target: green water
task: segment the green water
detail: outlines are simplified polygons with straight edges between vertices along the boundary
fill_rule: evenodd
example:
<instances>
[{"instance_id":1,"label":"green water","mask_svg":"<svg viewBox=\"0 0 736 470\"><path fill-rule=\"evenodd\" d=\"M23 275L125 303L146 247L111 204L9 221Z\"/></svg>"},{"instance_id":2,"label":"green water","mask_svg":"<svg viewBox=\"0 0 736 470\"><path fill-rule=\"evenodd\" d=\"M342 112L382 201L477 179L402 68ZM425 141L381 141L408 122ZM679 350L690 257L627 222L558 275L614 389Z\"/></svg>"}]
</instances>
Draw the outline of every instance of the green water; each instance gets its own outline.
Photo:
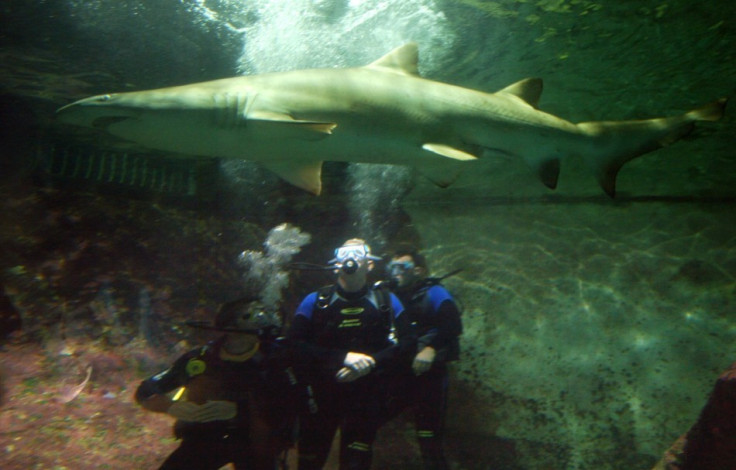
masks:
<instances>
[{"instance_id":1,"label":"green water","mask_svg":"<svg viewBox=\"0 0 736 470\"><path fill-rule=\"evenodd\" d=\"M379 253L400 240L420 243L436 275L463 268L445 284L464 304L463 357L456 367L447 422L447 454L456 469L650 469L668 446L694 422L717 375L736 358L733 312L736 301L736 138L732 108L718 123L706 123L689 138L627 164L618 176L616 201L605 196L581 160L564 160L557 191L547 190L521 162L501 159L471 163L451 188L440 189L406 169L325 163L323 196L313 197L252 164L232 163L189 169L179 160L159 160L150 170L112 171L109 141L60 129L53 120L55 108L92 94L167 86L235 75L238 70L256 72L313 66L362 66L409 39L420 42L420 70L427 78L492 92L527 76L545 80L540 109L572 121L638 119L678 114L736 92L736 5L731 2L539 0L388 2L296 2L291 10L275 2L10 1L0 7L3 32L0 36L0 109L4 124L0 167L3 199L0 220L0 284L23 323L23 341L48 348L63 335L119 353L138 336L140 291L150 292L152 315L159 341L158 357L126 365L146 372L192 334L169 325L215 310L217 304L235 297L244 286L238 255L244 250L259 250L269 229L286 221L309 233L313 240L296 259L325 264L334 246L352 235L366 237ZM391 436L408 432L398 423L379 439L375 468L416 468L411 451L390 446ZM287 317L303 295L330 280L329 274L292 273L281 303ZM17 450L0 457L18 463L33 452L13 443ZM111 298L101 315L99 296L104 289ZM59 318L65 318L66 334L58 330ZM61 158L51 148L71 149ZM15 323L4 312L2 327Z\"/></svg>"}]
</instances>

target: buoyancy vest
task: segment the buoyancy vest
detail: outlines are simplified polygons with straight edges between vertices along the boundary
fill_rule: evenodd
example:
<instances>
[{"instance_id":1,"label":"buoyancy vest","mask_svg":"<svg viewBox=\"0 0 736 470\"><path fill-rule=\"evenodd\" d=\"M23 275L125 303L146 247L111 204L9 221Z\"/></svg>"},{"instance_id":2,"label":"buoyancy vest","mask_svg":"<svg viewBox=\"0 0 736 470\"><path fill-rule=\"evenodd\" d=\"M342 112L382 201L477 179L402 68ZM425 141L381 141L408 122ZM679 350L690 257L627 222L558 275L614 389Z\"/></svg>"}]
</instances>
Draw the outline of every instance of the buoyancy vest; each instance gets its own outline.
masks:
<instances>
[{"instance_id":1,"label":"buoyancy vest","mask_svg":"<svg viewBox=\"0 0 736 470\"><path fill-rule=\"evenodd\" d=\"M343 349L370 354L378 351L391 345L394 332L394 313L391 305L390 294L378 285L366 289L365 293L354 298L347 298L340 294L335 285L323 287L319 290L312 314L316 342L319 346L338 349Z\"/></svg>"},{"instance_id":2,"label":"buoyancy vest","mask_svg":"<svg viewBox=\"0 0 736 470\"><path fill-rule=\"evenodd\" d=\"M438 358L447 361L454 361L459 359L460 350L459 337L463 330L461 316L461 312L454 299L436 279L428 279L418 288L412 294L404 303L405 313L419 336L436 334L436 330L442 322L443 327L447 329L448 341L447 345L438 352ZM446 301L451 301L458 309L457 318L445 319L451 321L440 322L437 316L440 305ZM437 286L443 290L429 292Z\"/></svg>"},{"instance_id":3,"label":"buoyancy vest","mask_svg":"<svg viewBox=\"0 0 736 470\"><path fill-rule=\"evenodd\" d=\"M299 393L290 367L281 357L280 346L274 343L261 343L261 349L252 357L242 362L224 361L220 356L221 340L217 340L190 352L185 360L181 380L186 389L182 399L200 404L210 400L224 400L236 402L238 406L238 413L236 417L226 422L225 426L217 422L203 423L188 423L177 421L175 428L175 435L182 436L189 432L201 432L208 429L235 428L252 432L259 430L289 434L297 411L295 399Z\"/></svg>"}]
</instances>

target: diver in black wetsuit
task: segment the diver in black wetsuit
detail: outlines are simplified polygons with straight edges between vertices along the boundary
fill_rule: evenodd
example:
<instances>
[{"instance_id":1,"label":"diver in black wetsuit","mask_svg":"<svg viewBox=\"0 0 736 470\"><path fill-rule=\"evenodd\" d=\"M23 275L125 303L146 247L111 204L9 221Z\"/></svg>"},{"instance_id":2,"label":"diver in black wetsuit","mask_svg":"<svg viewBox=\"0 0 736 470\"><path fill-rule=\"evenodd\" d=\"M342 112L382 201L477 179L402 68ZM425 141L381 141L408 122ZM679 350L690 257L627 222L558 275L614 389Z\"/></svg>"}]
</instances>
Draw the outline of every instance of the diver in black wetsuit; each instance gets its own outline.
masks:
<instances>
[{"instance_id":1,"label":"diver in black wetsuit","mask_svg":"<svg viewBox=\"0 0 736 470\"><path fill-rule=\"evenodd\" d=\"M299 361L296 366L300 381L308 383L309 409L300 414L299 459L299 470L315 470L324 467L337 427L341 429L340 456L340 470L369 470L372 460L372 446L382 415L385 376L401 359L403 350L413 352L414 346L404 347L410 339L409 326L404 320L403 308L395 296L382 288L368 285L367 276L377 258L371 255L369 248L362 239L350 239L335 251L335 259L331 262L338 274L336 283L308 295L298 307L287 337Z\"/></svg>"},{"instance_id":2,"label":"diver in black wetsuit","mask_svg":"<svg viewBox=\"0 0 736 470\"><path fill-rule=\"evenodd\" d=\"M399 404L392 414L396 414L408 405L416 409L416 431L425 470L444 470L448 469L442 446L444 421L447 404L448 378L447 362L458 360L459 353L459 335L463 332L459 310L452 296L436 279L428 278L429 271L425 257L411 247L405 246L396 251L387 267L395 292L405 307L404 314L415 328L418 339L417 349L411 366L412 372L394 384L394 393Z\"/></svg>"},{"instance_id":3,"label":"diver in black wetsuit","mask_svg":"<svg viewBox=\"0 0 736 470\"><path fill-rule=\"evenodd\" d=\"M189 325L225 332L220 338L183 355L168 369L143 381L136 391L135 399L143 407L151 411L167 413L177 419L174 429L176 437L181 439L181 445L159 467L164 470L216 470L230 462L239 470L275 470L279 456L291 446L290 435L296 416L294 385L288 352L268 331L273 328L272 319L255 299L247 298L225 304L221 308L212 327L199 323Z\"/></svg>"}]
</instances>

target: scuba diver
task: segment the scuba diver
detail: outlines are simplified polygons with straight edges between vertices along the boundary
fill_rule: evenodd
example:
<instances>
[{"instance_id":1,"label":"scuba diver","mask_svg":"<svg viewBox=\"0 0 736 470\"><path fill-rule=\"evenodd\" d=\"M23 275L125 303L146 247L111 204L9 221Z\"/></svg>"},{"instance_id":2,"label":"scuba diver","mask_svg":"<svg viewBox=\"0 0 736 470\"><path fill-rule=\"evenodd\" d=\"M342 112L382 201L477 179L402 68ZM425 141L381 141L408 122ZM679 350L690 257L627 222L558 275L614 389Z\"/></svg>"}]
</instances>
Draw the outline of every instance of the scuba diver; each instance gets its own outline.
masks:
<instances>
[{"instance_id":1,"label":"scuba diver","mask_svg":"<svg viewBox=\"0 0 736 470\"><path fill-rule=\"evenodd\" d=\"M426 470L445 470L449 468L444 455L442 438L447 401L448 383L448 363L459 359L459 335L463 334L460 312L452 296L440 283L443 278L431 278L425 257L412 247L404 246L397 249L387 267L394 291L405 307L404 314L414 327L418 336L417 348L411 366L411 372L392 384L394 391L390 394L397 398L396 408L389 413L389 419L408 406L415 407L415 426L423 463Z\"/></svg>"},{"instance_id":2,"label":"scuba diver","mask_svg":"<svg viewBox=\"0 0 736 470\"><path fill-rule=\"evenodd\" d=\"M183 355L168 369L143 381L136 391L134 400L147 410L166 413L176 418L174 434L182 443L163 463L159 469L216 470L231 462L237 470L275 470L279 459L293 444L292 431L296 416L296 399L292 394L295 385L288 352L274 337L280 322L276 314L265 313L256 298L244 298L221 305L213 326L206 322L186 322L189 326L223 332L221 337Z\"/></svg>"},{"instance_id":3,"label":"scuba diver","mask_svg":"<svg viewBox=\"0 0 736 470\"><path fill-rule=\"evenodd\" d=\"M372 446L379 426L385 390L384 379L401 359L403 350L413 353L415 342L411 344L410 325L404 321L403 308L397 297L381 287L369 285L368 276L378 258L373 255L363 239L351 239L335 250L335 258L329 263L338 276L336 282L306 296L297 309L287 339L295 350L297 376L307 385L309 407L300 414L299 457L298 470L321 469L326 462L334 436L339 426L341 432L339 466L341 470L368 470L372 461ZM406 367L413 356L406 354Z\"/></svg>"}]
</instances>

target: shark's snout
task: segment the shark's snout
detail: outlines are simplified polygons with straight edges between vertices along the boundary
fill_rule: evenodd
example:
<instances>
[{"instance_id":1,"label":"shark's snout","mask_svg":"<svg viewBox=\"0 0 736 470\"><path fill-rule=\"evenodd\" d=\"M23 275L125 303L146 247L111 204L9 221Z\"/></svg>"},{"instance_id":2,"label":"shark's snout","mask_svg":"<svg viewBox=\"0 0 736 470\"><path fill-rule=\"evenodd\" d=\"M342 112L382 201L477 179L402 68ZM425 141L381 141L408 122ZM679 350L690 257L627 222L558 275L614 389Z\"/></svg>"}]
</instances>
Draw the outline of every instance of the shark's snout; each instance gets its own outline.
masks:
<instances>
[{"instance_id":1,"label":"shark's snout","mask_svg":"<svg viewBox=\"0 0 736 470\"><path fill-rule=\"evenodd\" d=\"M127 119L131 117L130 112L123 107L115 105L114 95L100 95L77 101L59 108L55 113L59 122L80 126L104 129L111 125Z\"/></svg>"}]
</instances>

